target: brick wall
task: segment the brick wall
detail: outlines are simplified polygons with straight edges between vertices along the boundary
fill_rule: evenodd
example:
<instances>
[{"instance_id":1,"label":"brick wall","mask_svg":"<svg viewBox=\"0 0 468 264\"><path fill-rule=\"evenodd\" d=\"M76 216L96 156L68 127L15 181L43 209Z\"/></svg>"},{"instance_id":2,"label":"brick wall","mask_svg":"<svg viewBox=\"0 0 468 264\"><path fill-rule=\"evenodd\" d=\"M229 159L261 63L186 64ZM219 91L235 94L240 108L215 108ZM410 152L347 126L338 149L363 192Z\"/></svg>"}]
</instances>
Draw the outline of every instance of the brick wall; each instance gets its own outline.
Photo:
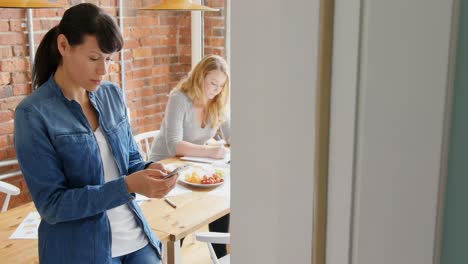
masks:
<instances>
[{"instance_id":1,"label":"brick wall","mask_svg":"<svg viewBox=\"0 0 468 264\"><path fill-rule=\"evenodd\" d=\"M158 1L139 0L123 0L123 6L125 49L124 55L125 61L126 80L125 93L130 113L132 129L134 134L152 130L159 129L162 121L167 100L167 94L191 68L191 25L190 12L172 12L140 11L135 9L148 5L158 3ZM31 93L31 79L26 22L26 11L19 9L0 9L0 160L15 159L15 152L13 144L13 134L14 130L13 121L15 108L21 100ZM224 55L224 0L206 0L205 5L222 9L218 12L207 12L204 19L205 41L205 54L215 54ZM36 48L45 33L59 22L64 10L60 9L42 9L33 11L34 23L34 35ZM21 188L21 194L12 198L10 202L10 208L32 200L22 176L18 176L4 180ZM98 5L117 18L119 13L117 0L96 0L92 1L64 0L58 0L58 2L68 6L83 2L90 2ZM115 60L115 64L111 66L107 79L117 83L121 86L120 55ZM0 172L16 170L18 166L11 166L7 168L1 168ZM0 205L5 197L0 195Z\"/></svg>"}]
</instances>

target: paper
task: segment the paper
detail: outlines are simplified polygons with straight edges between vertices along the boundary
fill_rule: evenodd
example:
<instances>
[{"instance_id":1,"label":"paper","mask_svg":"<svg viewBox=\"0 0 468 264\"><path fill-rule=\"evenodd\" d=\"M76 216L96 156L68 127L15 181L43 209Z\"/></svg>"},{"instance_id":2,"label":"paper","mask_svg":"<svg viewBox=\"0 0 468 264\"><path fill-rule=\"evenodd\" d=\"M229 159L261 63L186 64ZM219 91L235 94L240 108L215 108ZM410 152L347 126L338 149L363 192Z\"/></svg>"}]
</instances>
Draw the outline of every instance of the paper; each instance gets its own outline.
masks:
<instances>
[{"instance_id":1,"label":"paper","mask_svg":"<svg viewBox=\"0 0 468 264\"><path fill-rule=\"evenodd\" d=\"M183 194L192 192L192 190L178 184L164 197L171 197ZM136 193L135 201L140 205L142 202L147 200L152 199L138 193Z\"/></svg>"},{"instance_id":2,"label":"paper","mask_svg":"<svg viewBox=\"0 0 468 264\"><path fill-rule=\"evenodd\" d=\"M230 153L229 151L224 159L216 159L201 157L184 156L180 158L182 160L196 162L207 163L217 165L221 165L230 164L231 156L230 158Z\"/></svg>"},{"instance_id":3,"label":"paper","mask_svg":"<svg viewBox=\"0 0 468 264\"><path fill-rule=\"evenodd\" d=\"M18 227L9 238L10 239L38 239L38 228L41 220L40 216L38 212L30 212Z\"/></svg>"}]
</instances>

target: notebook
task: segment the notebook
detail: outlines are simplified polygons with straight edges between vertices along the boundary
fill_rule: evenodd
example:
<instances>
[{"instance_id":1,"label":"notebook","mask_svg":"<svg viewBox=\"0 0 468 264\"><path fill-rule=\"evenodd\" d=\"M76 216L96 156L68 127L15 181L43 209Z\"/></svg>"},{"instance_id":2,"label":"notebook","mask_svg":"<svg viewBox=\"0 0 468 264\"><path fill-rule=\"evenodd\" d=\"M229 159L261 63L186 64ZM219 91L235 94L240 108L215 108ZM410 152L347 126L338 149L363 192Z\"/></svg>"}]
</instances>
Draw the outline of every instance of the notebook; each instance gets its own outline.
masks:
<instances>
[{"instance_id":1,"label":"notebook","mask_svg":"<svg viewBox=\"0 0 468 264\"><path fill-rule=\"evenodd\" d=\"M188 161L204 163L213 164L213 165L220 164L220 165L225 164L230 164L230 152L229 152L224 159L215 159L203 157L196 157L188 156L184 156L180 158L181 160Z\"/></svg>"}]
</instances>

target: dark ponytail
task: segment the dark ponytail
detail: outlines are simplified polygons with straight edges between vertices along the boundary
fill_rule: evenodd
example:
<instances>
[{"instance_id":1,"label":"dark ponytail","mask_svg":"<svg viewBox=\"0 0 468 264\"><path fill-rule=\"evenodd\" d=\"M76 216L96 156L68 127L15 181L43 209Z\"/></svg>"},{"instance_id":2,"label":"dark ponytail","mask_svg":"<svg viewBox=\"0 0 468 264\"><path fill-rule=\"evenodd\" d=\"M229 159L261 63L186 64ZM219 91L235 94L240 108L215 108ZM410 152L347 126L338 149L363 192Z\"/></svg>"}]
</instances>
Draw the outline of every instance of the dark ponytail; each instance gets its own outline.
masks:
<instances>
[{"instance_id":1,"label":"dark ponytail","mask_svg":"<svg viewBox=\"0 0 468 264\"><path fill-rule=\"evenodd\" d=\"M37 88L48 80L49 77L54 73L57 68L59 64L61 59L61 55L58 50L57 43L58 30L58 26L56 26L48 31L42 40L37 50L33 67L32 78L32 87Z\"/></svg>"},{"instance_id":2,"label":"dark ponytail","mask_svg":"<svg viewBox=\"0 0 468 264\"><path fill-rule=\"evenodd\" d=\"M72 46L83 44L85 35L95 36L97 40L99 47L103 53L113 53L121 50L123 46L123 38L117 25L114 19L94 4L86 3L82 3L74 6L65 11L63 17L58 25L47 32L40 44L37 50L32 75L32 87L37 88L48 80L51 75L56 71L61 62L62 58L57 46L57 36L63 34L67 39L69 44Z\"/></svg>"}]
</instances>

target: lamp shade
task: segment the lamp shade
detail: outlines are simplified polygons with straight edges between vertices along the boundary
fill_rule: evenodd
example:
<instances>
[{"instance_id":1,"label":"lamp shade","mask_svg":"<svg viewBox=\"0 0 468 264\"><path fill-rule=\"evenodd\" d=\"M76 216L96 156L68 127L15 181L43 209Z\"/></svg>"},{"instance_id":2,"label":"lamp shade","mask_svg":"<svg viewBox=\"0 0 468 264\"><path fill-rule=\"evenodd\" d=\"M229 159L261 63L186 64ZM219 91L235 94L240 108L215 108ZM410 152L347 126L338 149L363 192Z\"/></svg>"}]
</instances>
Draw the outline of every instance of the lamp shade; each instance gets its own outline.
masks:
<instances>
[{"instance_id":1,"label":"lamp shade","mask_svg":"<svg viewBox=\"0 0 468 264\"><path fill-rule=\"evenodd\" d=\"M59 4L55 3L54 3L44 0L3 0L1 1L0 2L0 8L62 8L65 7Z\"/></svg>"},{"instance_id":2,"label":"lamp shade","mask_svg":"<svg viewBox=\"0 0 468 264\"><path fill-rule=\"evenodd\" d=\"M162 10L169 11L218 11L219 9L212 8L205 6L193 3L191 0L161 0L160 4L153 5L141 8L138 9L141 10L157 10L164 11Z\"/></svg>"}]
</instances>

